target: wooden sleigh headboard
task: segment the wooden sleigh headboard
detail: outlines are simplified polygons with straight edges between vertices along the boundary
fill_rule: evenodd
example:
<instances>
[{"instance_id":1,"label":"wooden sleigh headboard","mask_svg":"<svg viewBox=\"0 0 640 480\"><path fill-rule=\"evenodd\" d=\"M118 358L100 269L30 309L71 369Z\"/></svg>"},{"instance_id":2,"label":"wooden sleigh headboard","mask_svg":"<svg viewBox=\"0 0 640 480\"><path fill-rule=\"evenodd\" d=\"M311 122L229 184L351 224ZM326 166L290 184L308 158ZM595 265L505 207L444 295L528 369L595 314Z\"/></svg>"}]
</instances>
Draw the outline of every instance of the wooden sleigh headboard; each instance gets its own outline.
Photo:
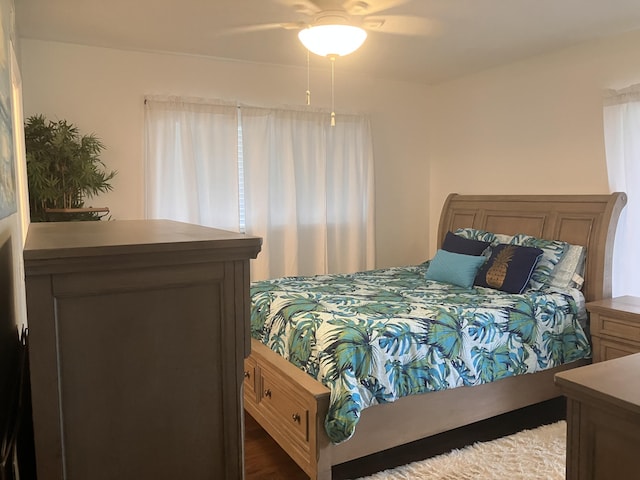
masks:
<instances>
[{"instance_id":1,"label":"wooden sleigh headboard","mask_svg":"<svg viewBox=\"0 0 640 480\"><path fill-rule=\"evenodd\" d=\"M627 200L626 193L617 192L607 195L468 195L450 194L443 205L438 232L438 247L442 243L447 231L454 231L458 228L468 227L510 235L521 233L552 240L561 240L572 244L586 246L585 282L582 290L587 301L591 301L611 297L611 268L614 238L619 216Z\"/></svg>"}]
</instances>

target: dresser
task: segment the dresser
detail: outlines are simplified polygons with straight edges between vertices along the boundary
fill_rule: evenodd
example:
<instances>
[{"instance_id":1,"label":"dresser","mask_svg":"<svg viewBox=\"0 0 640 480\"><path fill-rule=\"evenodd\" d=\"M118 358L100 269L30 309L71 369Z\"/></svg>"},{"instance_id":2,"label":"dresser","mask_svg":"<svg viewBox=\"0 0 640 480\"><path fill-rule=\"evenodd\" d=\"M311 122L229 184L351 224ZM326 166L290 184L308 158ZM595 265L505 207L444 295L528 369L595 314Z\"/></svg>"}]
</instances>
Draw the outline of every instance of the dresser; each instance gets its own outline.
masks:
<instances>
[{"instance_id":1,"label":"dresser","mask_svg":"<svg viewBox=\"0 0 640 480\"><path fill-rule=\"evenodd\" d=\"M598 362L640 352L640 298L631 296L622 296L617 298L601 300L587 303L586 307L590 315L590 331L592 336L593 356L593 361Z\"/></svg>"},{"instance_id":2,"label":"dresser","mask_svg":"<svg viewBox=\"0 0 640 480\"><path fill-rule=\"evenodd\" d=\"M561 372L555 375L555 382L567 399L567 480L602 480L639 478L638 465L638 452L640 452L640 353Z\"/></svg>"},{"instance_id":3,"label":"dresser","mask_svg":"<svg viewBox=\"0 0 640 480\"><path fill-rule=\"evenodd\" d=\"M243 379L243 360L250 353L249 316L249 260L256 257L261 247L261 238L177 222L160 220L39 223L30 226L24 252L29 332L33 419L38 480L156 480L186 478L193 480L241 479L243 475L243 440L241 387Z\"/></svg>"}]
</instances>

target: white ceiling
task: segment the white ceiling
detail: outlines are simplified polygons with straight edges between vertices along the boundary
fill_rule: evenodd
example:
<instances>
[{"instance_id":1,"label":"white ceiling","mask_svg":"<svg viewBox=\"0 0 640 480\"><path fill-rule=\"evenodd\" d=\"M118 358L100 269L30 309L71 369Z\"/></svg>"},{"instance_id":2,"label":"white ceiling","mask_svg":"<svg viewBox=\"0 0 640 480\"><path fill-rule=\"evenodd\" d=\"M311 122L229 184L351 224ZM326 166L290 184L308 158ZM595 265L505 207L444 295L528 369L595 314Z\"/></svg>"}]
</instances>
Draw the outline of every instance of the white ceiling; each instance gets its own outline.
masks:
<instances>
[{"instance_id":1,"label":"white ceiling","mask_svg":"<svg viewBox=\"0 0 640 480\"><path fill-rule=\"evenodd\" d=\"M359 51L338 60L340 68L378 77L431 84L568 46L585 41L640 29L640 0L367 0L369 16L386 19L382 27L370 30L368 39ZM279 23L309 20L310 0L15 0L18 35L23 38L49 40L125 49L183 53L281 65L305 66L305 51L299 43L296 30L280 28ZM345 0L313 0L325 8L345 6ZM346 5L351 11L364 12L362 2L346 0Z\"/></svg>"}]
</instances>

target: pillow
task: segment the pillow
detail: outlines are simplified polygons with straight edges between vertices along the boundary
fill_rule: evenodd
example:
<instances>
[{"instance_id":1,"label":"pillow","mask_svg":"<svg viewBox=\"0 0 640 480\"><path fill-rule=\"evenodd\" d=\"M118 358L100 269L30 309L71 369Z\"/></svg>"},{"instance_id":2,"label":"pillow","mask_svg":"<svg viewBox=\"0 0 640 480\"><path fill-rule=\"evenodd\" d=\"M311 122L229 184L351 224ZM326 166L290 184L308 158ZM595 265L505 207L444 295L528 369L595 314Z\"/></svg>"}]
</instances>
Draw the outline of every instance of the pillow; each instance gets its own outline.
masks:
<instances>
[{"instance_id":1,"label":"pillow","mask_svg":"<svg viewBox=\"0 0 640 480\"><path fill-rule=\"evenodd\" d=\"M442 246L442 250L454 253L476 256L482 255L486 248L490 246L490 242L469 239L456 235L451 232L447 232Z\"/></svg>"},{"instance_id":2,"label":"pillow","mask_svg":"<svg viewBox=\"0 0 640 480\"><path fill-rule=\"evenodd\" d=\"M554 287L561 289L574 288L581 289L583 282L576 282L573 277L581 278L584 272L585 258L585 248L582 246L570 244L565 254L552 271L549 284Z\"/></svg>"},{"instance_id":3,"label":"pillow","mask_svg":"<svg viewBox=\"0 0 640 480\"><path fill-rule=\"evenodd\" d=\"M526 288L536 265L543 253L541 249L508 244L500 244L492 248L491 255L487 261L480 269L475 280L475 285L501 290L510 293L522 293Z\"/></svg>"},{"instance_id":4,"label":"pillow","mask_svg":"<svg viewBox=\"0 0 640 480\"><path fill-rule=\"evenodd\" d=\"M483 241L488 242L493 242L495 239L495 233L489 232L472 228L458 228L454 233L459 236L468 239Z\"/></svg>"},{"instance_id":5,"label":"pillow","mask_svg":"<svg viewBox=\"0 0 640 480\"><path fill-rule=\"evenodd\" d=\"M501 243L509 243L514 236L503 234L498 234L482 230L471 228L458 228L454 233L459 236L469 239L482 241L489 242L493 245L497 245Z\"/></svg>"},{"instance_id":6,"label":"pillow","mask_svg":"<svg viewBox=\"0 0 640 480\"><path fill-rule=\"evenodd\" d=\"M552 273L555 267L565 254L569 246L567 242L556 240L548 240L539 238L524 234L517 234L512 238L511 244L537 248L542 250L543 254L536 267L531 277L530 286L531 289L537 290L550 285Z\"/></svg>"},{"instance_id":7,"label":"pillow","mask_svg":"<svg viewBox=\"0 0 640 480\"><path fill-rule=\"evenodd\" d=\"M465 288L471 288L477 273L479 269L486 259L482 256L476 256L454 253L439 249L430 263L425 276L426 280L433 280L453 284Z\"/></svg>"}]
</instances>

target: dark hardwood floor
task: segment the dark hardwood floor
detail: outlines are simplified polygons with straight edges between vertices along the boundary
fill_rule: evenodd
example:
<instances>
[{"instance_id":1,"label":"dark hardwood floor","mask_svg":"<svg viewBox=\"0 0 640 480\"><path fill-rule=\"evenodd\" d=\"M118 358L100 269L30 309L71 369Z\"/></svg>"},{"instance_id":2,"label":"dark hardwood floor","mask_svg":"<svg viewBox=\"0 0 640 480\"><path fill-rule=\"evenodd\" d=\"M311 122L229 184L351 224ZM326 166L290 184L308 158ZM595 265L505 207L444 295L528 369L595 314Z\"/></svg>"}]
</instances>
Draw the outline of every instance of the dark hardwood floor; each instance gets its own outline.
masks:
<instances>
[{"instance_id":1,"label":"dark hardwood floor","mask_svg":"<svg viewBox=\"0 0 640 480\"><path fill-rule=\"evenodd\" d=\"M245 410L245 480L307 480L310 478L298 466L260 426Z\"/></svg>"},{"instance_id":2,"label":"dark hardwood floor","mask_svg":"<svg viewBox=\"0 0 640 480\"><path fill-rule=\"evenodd\" d=\"M332 476L334 480L352 479L372 474L380 471L427 458L480 441L487 441L527 429L554 422L565 418L565 401L563 396L555 399L525 408L487 420L421 440L333 467ZM308 480L308 477L267 434L250 415L245 414L245 480Z\"/></svg>"}]
</instances>

